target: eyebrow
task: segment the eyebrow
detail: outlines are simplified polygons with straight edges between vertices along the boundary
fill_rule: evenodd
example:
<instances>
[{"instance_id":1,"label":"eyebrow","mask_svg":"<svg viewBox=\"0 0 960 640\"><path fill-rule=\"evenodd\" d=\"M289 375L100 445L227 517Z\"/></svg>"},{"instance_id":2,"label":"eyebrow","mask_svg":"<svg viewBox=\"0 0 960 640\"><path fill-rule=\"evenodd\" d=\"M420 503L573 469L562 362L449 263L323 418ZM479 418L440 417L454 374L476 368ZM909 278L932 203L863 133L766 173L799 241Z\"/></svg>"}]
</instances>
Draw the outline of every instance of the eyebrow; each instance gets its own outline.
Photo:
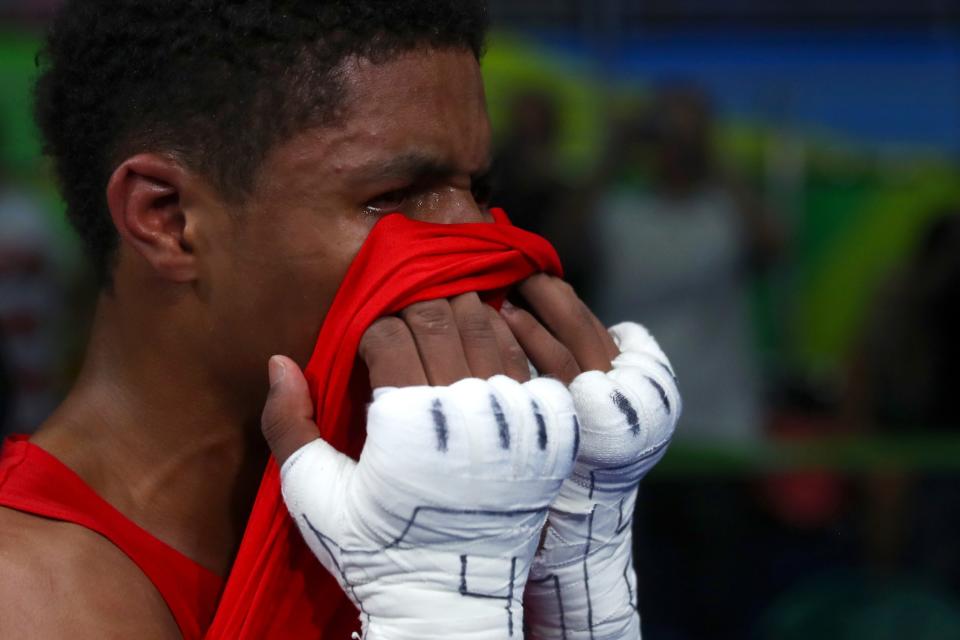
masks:
<instances>
[{"instance_id":1,"label":"eyebrow","mask_svg":"<svg viewBox=\"0 0 960 640\"><path fill-rule=\"evenodd\" d=\"M373 162L358 168L357 175L368 181L441 179L447 178L460 172L456 166L431 155L417 152L409 152L392 158L384 162ZM490 170L491 159L487 159L482 169L471 174L473 178L486 173Z\"/></svg>"}]
</instances>

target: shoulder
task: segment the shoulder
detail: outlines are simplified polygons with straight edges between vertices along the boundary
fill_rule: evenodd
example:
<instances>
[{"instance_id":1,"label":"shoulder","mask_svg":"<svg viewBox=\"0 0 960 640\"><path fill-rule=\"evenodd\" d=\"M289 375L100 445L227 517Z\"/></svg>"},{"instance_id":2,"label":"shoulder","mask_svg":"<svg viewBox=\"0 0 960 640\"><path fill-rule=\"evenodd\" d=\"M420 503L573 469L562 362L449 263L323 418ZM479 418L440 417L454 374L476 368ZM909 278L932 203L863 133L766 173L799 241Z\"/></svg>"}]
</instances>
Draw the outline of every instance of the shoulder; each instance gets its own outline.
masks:
<instances>
[{"instance_id":1,"label":"shoulder","mask_svg":"<svg viewBox=\"0 0 960 640\"><path fill-rule=\"evenodd\" d=\"M175 622L166 605L152 584L133 562L99 534L69 523L55 521L0 507L0 637L60 638L69 637L81 640L88 638L135 637L149 640L181 637Z\"/></svg>"}]
</instances>

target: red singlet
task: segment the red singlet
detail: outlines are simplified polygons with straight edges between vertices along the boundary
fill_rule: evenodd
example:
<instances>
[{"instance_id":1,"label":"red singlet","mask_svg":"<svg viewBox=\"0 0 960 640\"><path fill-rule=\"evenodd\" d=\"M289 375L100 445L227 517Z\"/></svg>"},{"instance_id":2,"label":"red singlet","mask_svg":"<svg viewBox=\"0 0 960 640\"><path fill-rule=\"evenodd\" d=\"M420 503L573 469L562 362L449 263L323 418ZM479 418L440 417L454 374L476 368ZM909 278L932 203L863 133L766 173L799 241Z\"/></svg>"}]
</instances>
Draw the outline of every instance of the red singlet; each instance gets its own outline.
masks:
<instances>
[{"instance_id":1,"label":"red singlet","mask_svg":"<svg viewBox=\"0 0 960 640\"><path fill-rule=\"evenodd\" d=\"M25 436L14 436L7 439L0 454L0 505L26 513L65 522L73 523L101 534L128 556L152 582L169 608L185 640L201 640L212 619L224 582L222 578L151 535L127 518L98 495L75 473L50 454L28 441Z\"/></svg>"}]
</instances>

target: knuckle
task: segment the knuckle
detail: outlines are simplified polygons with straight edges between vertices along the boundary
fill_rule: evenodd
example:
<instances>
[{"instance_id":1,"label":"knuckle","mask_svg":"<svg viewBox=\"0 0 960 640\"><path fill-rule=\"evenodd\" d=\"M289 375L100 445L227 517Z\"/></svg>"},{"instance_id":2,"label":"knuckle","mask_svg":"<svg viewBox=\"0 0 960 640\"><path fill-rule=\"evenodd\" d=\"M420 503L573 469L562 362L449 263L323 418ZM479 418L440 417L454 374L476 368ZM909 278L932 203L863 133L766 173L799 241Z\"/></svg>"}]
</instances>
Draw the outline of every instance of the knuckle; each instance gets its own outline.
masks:
<instances>
[{"instance_id":1,"label":"knuckle","mask_svg":"<svg viewBox=\"0 0 960 640\"><path fill-rule=\"evenodd\" d=\"M516 366L522 366L523 368L527 368L527 356L525 351L517 344L512 344L504 349L503 356L507 363Z\"/></svg>"},{"instance_id":2,"label":"knuckle","mask_svg":"<svg viewBox=\"0 0 960 640\"><path fill-rule=\"evenodd\" d=\"M418 303L407 308L404 312L404 317L412 329L418 332L434 334L448 333L453 328L453 315L448 302L442 300L436 300Z\"/></svg>"},{"instance_id":3,"label":"knuckle","mask_svg":"<svg viewBox=\"0 0 960 640\"><path fill-rule=\"evenodd\" d=\"M461 336L464 340L480 342L486 342L494 339L493 329L489 318L487 314L482 312L473 312L462 315L458 319L458 326Z\"/></svg>"},{"instance_id":4,"label":"knuckle","mask_svg":"<svg viewBox=\"0 0 960 640\"><path fill-rule=\"evenodd\" d=\"M373 356L381 349L396 342L406 336L407 330L405 323L399 318L390 316L379 319L368 328L362 337L359 347L361 357L368 357Z\"/></svg>"},{"instance_id":5,"label":"knuckle","mask_svg":"<svg viewBox=\"0 0 960 640\"><path fill-rule=\"evenodd\" d=\"M404 321L394 316L389 316L377 320L369 327L365 335L374 339L392 339L402 335L405 331Z\"/></svg>"},{"instance_id":6,"label":"knuckle","mask_svg":"<svg viewBox=\"0 0 960 640\"><path fill-rule=\"evenodd\" d=\"M552 425L556 426L557 420L566 415L573 415L574 411L573 397L568 388L560 381L550 378L540 377L523 384L527 391L540 405L546 409L545 415L549 415L551 419L547 420L548 428Z\"/></svg>"}]
</instances>

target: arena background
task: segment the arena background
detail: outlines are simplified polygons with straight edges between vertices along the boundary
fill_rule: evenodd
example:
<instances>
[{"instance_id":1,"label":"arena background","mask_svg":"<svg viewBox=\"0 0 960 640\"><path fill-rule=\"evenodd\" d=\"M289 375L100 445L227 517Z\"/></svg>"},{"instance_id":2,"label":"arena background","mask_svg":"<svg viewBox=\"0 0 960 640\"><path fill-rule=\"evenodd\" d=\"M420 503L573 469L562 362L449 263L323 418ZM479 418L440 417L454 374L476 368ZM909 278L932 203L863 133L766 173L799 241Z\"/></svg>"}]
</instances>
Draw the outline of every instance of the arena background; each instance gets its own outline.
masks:
<instances>
[{"instance_id":1,"label":"arena background","mask_svg":"<svg viewBox=\"0 0 960 640\"><path fill-rule=\"evenodd\" d=\"M641 609L646 640L717 638L960 639L960 405L955 404L958 306L960 295L960 6L955 0L913 2L836 0L804 3L700 0L612 1L493 1L494 28L484 68L507 194L522 208L509 213L557 242L587 300L602 298L604 282L592 269L612 251L599 238L584 249L575 230L592 228L612 193L631 192L642 203L655 191L653 147L672 143L657 123L670 120L671 96L707 106L713 178L733 183L777 230L775 249L742 274L749 339L728 352L755 370L756 429L730 433L706 423L692 426L642 486L636 555L641 584ZM1 1L0 12L0 321L4 357L0 433L30 430L48 413L77 369L92 287L39 150L29 113L30 88L43 26L56 2ZM536 160L520 175L516 158Z\"/></svg>"}]
</instances>

